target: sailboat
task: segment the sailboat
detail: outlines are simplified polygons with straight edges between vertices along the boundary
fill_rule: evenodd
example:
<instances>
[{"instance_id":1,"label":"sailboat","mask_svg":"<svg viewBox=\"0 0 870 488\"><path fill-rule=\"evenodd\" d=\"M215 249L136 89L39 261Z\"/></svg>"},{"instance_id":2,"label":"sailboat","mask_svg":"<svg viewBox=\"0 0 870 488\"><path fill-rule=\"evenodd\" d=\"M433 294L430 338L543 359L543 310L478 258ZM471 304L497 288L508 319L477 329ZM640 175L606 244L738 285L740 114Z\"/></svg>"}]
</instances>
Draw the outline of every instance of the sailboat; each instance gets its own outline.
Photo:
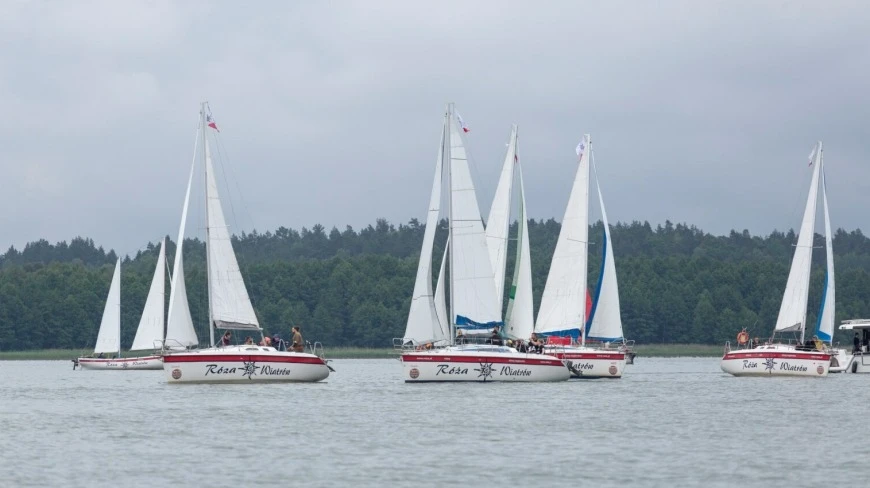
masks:
<instances>
[{"instance_id":1,"label":"sailboat","mask_svg":"<svg viewBox=\"0 0 870 488\"><path fill-rule=\"evenodd\" d=\"M84 369L161 370L163 367L160 355L156 354L134 357L120 358L120 349L120 257L116 266L102 318L94 354L119 354L114 358L86 357L79 358L73 362ZM164 315L165 245L165 240L161 244L155 271L143 311L130 351L154 350L159 349L163 338Z\"/></svg>"},{"instance_id":2,"label":"sailboat","mask_svg":"<svg viewBox=\"0 0 870 488\"><path fill-rule=\"evenodd\" d=\"M496 284L474 186L468 167L466 145L462 134L467 130L450 103L446 110L417 275L404 337L396 341L401 350L400 358L405 382L488 382L497 381L534 382L567 380L569 375L562 361L551 355L522 353L497 341L476 340L473 336L502 326L500 301L497 297ZM436 290L432 290L432 258L436 228L440 212L442 179L446 177L448 191L448 239ZM461 330L462 341L454 339Z\"/></svg>"},{"instance_id":3,"label":"sailboat","mask_svg":"<svg viewBox=\"0 0 870 488\"><path fill-rule=\"evenodd\" d=\"M596 185L598 192L604 230L603 255L598 285L588 315L586 310L587 282L590 162L592 157L591 138L587 133L577 147L578 167L552 260L535 326L536 333L547 338L546 352L564 360L573 378L621 378L625 365L625 351L613 345L624 343L616 274L609 228L600 188L596 177ZM597 341L601 346L594 346L589 340Z\"/></svg>"},{"instance_id":4,"label":"sailboat","mask_svg":"<svg viewBox=\"0 0 870 488\"><path fill-rule=\"evenodd\" d=\"M209 130L218 130L205 101L200 110L200 125L205 181L207 234L206 245L209 316L209 347L202 349L170 350L163 358L163 368L169 383L213 383L296 382L316 382L328 377L330 369L323 357L313 353L282 351L270 346L250 345L233 345L215 346L214 333L216 329L239 330L263 334L241 274L231 241L231 235L224 216L212 163L208 138ZM175 285L170 302L170 324L178 327L167 332L167 343L172 340L187 348L190 344L192 328L188 331L189 309L179 303L188 301L182 290L181 237L176 255ZM189 182L182 215L185 220L192 176ZM184 225L183 219L179 233L183 235ZM170 337L169 332L182 338Z\"/></svg>"},{"instance_id":5,"label":"sailboat","mask_svg":"<svg viewBox=\"0 0 870 488\"><path fill-rule=\"evenodd\" d=\"M738 348L731 350L730 343L726 343L725 353L721 361L721 369L725 372L737 376L797 376L822 377L828 375L832 356L830 348L834 325L834 276L832 240L825 184L822 143L818 142L810 155L810 164L814 166L810 188L801 226L777 321L771 338L762 345L749 340L745 329L738 334ZM825 285L817 322L816 341L805 341L806 320L818 192L821 185L826 235L825 244L827 256L826 265L827 269ZM776 334L791 333L799 336L798 342L777 340Z\"/></svg>"}]
</instances>

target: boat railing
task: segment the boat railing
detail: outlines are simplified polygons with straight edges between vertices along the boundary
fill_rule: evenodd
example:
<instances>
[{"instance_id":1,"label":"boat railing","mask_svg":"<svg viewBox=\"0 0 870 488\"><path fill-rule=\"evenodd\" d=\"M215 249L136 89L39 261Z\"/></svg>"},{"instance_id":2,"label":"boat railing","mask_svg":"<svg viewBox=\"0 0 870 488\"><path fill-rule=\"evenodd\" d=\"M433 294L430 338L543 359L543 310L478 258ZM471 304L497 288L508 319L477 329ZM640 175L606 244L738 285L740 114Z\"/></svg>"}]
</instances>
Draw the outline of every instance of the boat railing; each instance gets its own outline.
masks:
<instances>
[{"instance_id":1,"label":"boat railing","mask_svg":"<svg viewBox=\"0 0 870 488\"><path fill-rule=\"evenodd\" d=\"M310 341L306 341L307 346L311 354L320 357L321 359L325 359L325 351L322 343L318 342L311 343Z\"/></svg>"}]
</instances>

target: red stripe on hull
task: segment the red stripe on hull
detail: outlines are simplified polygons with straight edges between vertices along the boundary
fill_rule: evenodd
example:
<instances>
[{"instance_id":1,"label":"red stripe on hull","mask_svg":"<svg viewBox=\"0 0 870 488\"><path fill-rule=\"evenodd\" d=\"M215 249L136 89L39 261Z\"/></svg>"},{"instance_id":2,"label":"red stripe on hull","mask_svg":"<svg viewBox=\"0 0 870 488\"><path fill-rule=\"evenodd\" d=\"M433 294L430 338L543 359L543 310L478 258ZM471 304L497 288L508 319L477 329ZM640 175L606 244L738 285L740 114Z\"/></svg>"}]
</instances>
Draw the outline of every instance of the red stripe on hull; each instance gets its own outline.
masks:
<instances>
[{"instance_id":1,"label":"red stripe on hull","mask_svg":"<svg viewBox=\"0 0 870 488\"><path fill-rule=\"evenodd\" d=\"M830 360L831 356L830 354L820 353L816 354L810 353L795 353L773 352L728 352L723 358L723 360L760 359L772 358L777 359L800 359L805 360L828 361Z\"/></svg>"},{"instance_id":2,"label":"red stripe on hull","mask_svg":"<svg viewBox=\"0 0 870 488\"><path fill-rule=\"evenodd\" d=\"M149 357L125 358L117 359L95 358L79 358L78 361L80 363L87 363L118 362L145 361L144 360L158 359L160 356L147 356Z\"/></svg>"},{"instance_id":3,"label":"red stripe on hull","mask_svg":"<svg viewBox=\"0 0 870 488\"><path fill-rule=\"evenodd\" d=\"M535 365L554 366L565 367L561 361L549 359L525 359L490 356L438 355L424 355L402 354L402 362L438 362L461 363L476 363L485 362L503 364L530 365Z\"/></svg>"},{"instance_id":4,"label":"red stripe on hull","mask_svg":"<svg viewBox=\"0 0 870 488\"><path fill-rule=\"evenodd\" d=\"M596 360L602 360L621 361L625 359L624 354L616 353L612 353L608 354L604 353L550 353L553 355L561 359L573 359Z\"/></svg>"},{"instance_id":5,"label":"red stripe on hull","mask_svg":"<svg viewBox=\"0 0 870 488\"><path fill-rule=\"evenodd\" d=\"M164 357L164 363L196 363L233 362L248 362L252 361L259 362L286 363L317 364L325 364L322 359L315 357L301 357L283 356L261 355L206 355L202 354L190 355L172 354Z\"/></svg>"}]
</instances>

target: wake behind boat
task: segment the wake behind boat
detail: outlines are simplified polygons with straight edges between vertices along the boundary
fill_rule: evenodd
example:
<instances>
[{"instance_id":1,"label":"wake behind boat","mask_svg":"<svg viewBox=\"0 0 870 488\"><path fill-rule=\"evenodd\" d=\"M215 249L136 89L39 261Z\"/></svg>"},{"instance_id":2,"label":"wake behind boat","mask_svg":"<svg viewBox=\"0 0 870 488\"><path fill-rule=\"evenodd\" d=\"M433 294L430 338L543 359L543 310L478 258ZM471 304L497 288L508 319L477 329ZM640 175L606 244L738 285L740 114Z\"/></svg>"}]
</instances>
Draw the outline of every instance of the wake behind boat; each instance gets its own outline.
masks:
<instances>
[{"instance_id":1,"label":"wake behind boat","mask_svg":"<svg viewBox=\"0 0 870 488\"><path fill-rule=\"evenodd\" d=\"M183 348L197 344L183 285L183 270L180 244L176 256L175 286L170 301L170 319L167 328L166 352L163 358L163 367L168 383L241 383L264 382L317 382L328 377L330 369L322 355L323 348L316 342L311 353L302 352L303 344L298 344L298 351L287 351L264 345L227 345L215 347L214 333L216 329L239 330L263 334L248 293L232 246L231 237L222 209L209 148L208 128L217 129L206 103L202 103L200 115L200 126L203 148L203 160L206 184L206 246L209 316L209 348L199 349L174 350L170 344L179 343ZM193 170L192 166L182 216L179 243L182 242L189 201Z\"/></svg>"},{"instance_id":2,"label":"wake behind boat","mask_svg":"<svg viewBox=\"0 0 870 488\"><path fill-rule=\"evenodd\" d=\"M512 347L504 346L498 332L490 344L454 344L457 330L471 336L502 327L501 306L493 266L468 164L463 134L468 130L450 104L447 108L430 200L421 252L406 330L403 338L393 341L399 350L404 382L485 382L500 381L525 382L565 381L569 374L562 361L552 356L520 352ZM436 290L432 289L432 261L436 228L439 222L442 182L446 178L448 188L448 236ZM449 275L449 309L446 291L447 283L445 275Z\"/></svg>"},{"instance_id":3,"label":"wake behind boat","mask_svg":"<svg viewBox=\"0 0 870 488\"><path fill-rule=\"evenodd\" d=\"M789 376L822 377L827 376L831 364L832 354L831 345L834 323L835 287L831 229L826 192L822 143L818 142L811 153L809 163L815 165L802 223L778 317L771 339L762 345L750 340L748 333L744 330L737 334L738 349L731 350L730 342L725 344L725 353L721 361L721 369L725 372L737 376ZM804 341L817 200L819 187L821 186L825 226L825 242L827 261L826 280L818 317L817 331L812 340ZM800 335L798 341L775 339L777 334L791 333Z\"/></svg>"}]
</instances>

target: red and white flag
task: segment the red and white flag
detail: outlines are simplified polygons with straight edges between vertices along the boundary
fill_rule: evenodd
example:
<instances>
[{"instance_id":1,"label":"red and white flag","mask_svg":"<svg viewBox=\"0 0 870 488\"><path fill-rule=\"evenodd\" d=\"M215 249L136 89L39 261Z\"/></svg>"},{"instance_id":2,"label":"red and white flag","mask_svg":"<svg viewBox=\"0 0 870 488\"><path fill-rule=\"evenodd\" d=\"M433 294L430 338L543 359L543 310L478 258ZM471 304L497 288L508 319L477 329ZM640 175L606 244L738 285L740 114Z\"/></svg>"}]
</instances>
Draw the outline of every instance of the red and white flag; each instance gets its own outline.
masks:
<instances>
[{"instance_id":1,"label":"red and white flag","mask_svg":"<svg viewBox=\"0 0 870 488\"><path fill-rule=\"evenodd\" d=\"M462 129L465 133L471 132L469 128L457 111L456 115Z\"/></svg>"},{"instance_id":2,"label":"red and white flag","mask_svg":"<svg viewBox=\"0 0 870 488\"><path fill-rule=\"evenodd\" d=\"M207 114L206 118L207 126L219 132L220 132L214 120L211 115L212 114Z\"/></svg>"}]
</instances>

